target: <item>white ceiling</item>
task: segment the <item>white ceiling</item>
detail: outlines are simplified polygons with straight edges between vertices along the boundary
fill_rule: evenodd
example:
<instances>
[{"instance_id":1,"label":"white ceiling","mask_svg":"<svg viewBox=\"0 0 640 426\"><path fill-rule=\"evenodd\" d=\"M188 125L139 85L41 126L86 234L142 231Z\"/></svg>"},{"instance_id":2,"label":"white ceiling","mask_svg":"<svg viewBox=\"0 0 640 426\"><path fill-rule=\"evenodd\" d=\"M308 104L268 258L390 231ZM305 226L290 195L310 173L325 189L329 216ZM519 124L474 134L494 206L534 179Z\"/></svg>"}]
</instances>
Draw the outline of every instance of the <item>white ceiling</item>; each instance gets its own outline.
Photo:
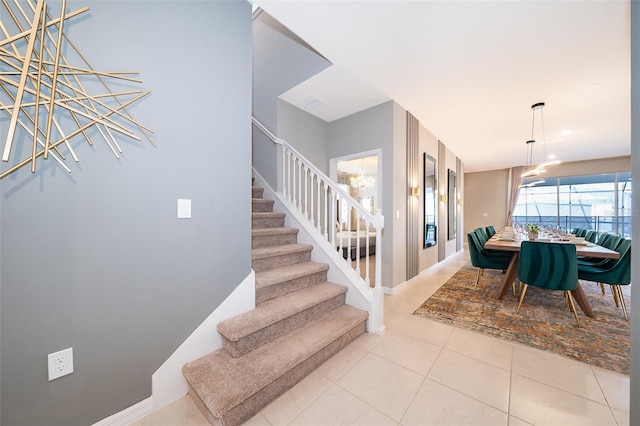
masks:
<instances>
[{"instance_id":1,"label":"white ceiling","mask_svg":"<svg viewBox=\"0 0 640 426\"><path fill-rule=\"evenodd\" d=\"M284 99L300 108L302 99L317 98L323 105L306 110L326 121L334 120L392 98L410 112L464 162L466 172L503 168L526 163L525 141L531 138L531 105L543 100L547 152L567 161L630 155L630 5L628 0L580 1L310 1L254 0L258 5L302 38L333 63L332 67L284 95ZM541 134L534 137L541 142Z\"/></svg>"}]
</instances>

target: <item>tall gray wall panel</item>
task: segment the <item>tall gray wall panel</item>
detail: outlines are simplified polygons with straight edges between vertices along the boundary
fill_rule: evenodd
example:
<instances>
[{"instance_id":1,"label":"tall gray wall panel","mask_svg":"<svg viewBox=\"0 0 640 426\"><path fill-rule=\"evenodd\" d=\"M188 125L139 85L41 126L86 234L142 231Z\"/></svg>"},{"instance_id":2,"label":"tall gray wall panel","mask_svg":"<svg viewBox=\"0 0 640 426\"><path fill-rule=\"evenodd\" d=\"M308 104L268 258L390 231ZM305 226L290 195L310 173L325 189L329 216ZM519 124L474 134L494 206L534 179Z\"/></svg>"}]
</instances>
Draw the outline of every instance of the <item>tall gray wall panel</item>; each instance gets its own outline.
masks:
<instances>
[{"instance_id":1,"label":"tall gray wall panel","mask_svg":"<svg viewBox=\"0 0 640 426\"><path fill-rule=\"evenodd\" d=\"M447 203L440 200L440 196L445 193L447 186L447 170L445 158L446 158L446 147L440 140L438 143L438 179L440 191L438 198L438 245L438 261L440 262L446 258L447 225Z\"/></svg>"},{"instance_id":2,"label":"tall gray wall panel","mask_svg":"<svg viewBox=\"0 0 640 426\"><path fill-rule=\"evenodd\" d=\"M631 138L632 174L637 178L640 174L640 41L640 1L631 1L631 109L632 123ZM632 401L640 401L640 316L637 312L631 316L631 372L630 419L629 424L634 425L640 424L640 406ZM640 241L640 192L634 190L632 196L633 211L634 213L632 221L633 233L633 240ZM632 268L631 272L634 282L640 275L640 251L637 247L632 253ZM640 291L631 291L632 306L640 306Z\"/></svg>"},{"instance_id":3,"label":"tall gray wall panel","mask_svg":"<svg viewBox=\"0 0 640 426\"><path fill-rule=\"evenodd\" d=\"M407 184L405 190L407 197L407 217L406 260L406 280L411 279L419 273L419 245L422 240L422 235L420 231L421 218L420 217L420 206L418 201L418 197L410 196L411 187L415 186L419 187L421 169L420 168L421 159L419 153L419 123L416 117L407 112L407 118L406 122L407 130L407 138L406 142L407 148L406 162L407 174Z\"/></svg>"},{"instance_id":4,"label":"tall gray wall panel","mask_svg":"<svg viewBox=\"0 0 640 426\"><path fill-rule=\"evenodd\" d=\"M460 251L463 247L463 237L466 238L466 234L464 232L464 217L463 210L460 204L456 201L456 208L458 209L457 216L457 220L456 251ZM456 165L457 185L457 190L458 196L460 200L464 200L464 172L463 165L460 159L456 157Z\"/></svg>"},{"instance_id":5,"label":"tall gray wall panel","mask_svg":"<svg viewBox=\"0 0 640 426\"><path fill-rule=\"evenodd\" d=\"M251 80L251 4L243 2L162 1L95 1L86 17L73 19L64 28L96 69L111 71L139 71L144 87L153 93L132 109L136 119L155 130L156 149L145 143L122 141L124 153L118 161L102 142L91 147L78 140L74 145L81 161L69 176L55 164L41 167L35 175L24 169L0 182L1 259L0 266L2 425L89 425L151 396L151 374L250 272ZM74 374L47 382L47 354L68 347L74 347ZM176 219L176 198L192 198L193 219ZM67 1L68 10L76 10L88 2ZM6 126L0 124L0 141L6 137ZM48 2L53 10L59 10L59 3Z\"/></svg>"}]
</instances>

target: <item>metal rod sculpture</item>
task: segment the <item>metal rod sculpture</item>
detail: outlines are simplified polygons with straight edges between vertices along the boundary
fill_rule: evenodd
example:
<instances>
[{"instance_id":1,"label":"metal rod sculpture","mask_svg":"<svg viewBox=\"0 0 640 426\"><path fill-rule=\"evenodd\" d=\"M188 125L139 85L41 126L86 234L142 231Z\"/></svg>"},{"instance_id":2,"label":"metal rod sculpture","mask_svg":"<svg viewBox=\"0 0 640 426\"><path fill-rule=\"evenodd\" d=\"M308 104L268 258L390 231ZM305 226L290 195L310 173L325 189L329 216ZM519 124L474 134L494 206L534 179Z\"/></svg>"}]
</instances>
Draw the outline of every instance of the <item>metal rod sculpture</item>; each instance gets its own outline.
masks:
<instances>
[{"instance_id":1,"label":"metal rod sculpture","mask_svg":"<svg viewBox=\"0 0 640 426\"><path fill-rule=\"evenodd\" d=\"M122 150L115 137L114 132L137 141L141 140L140 134L155 146L149 134L154 132L136 121L127 108L132 104L150 93L150 91L136 90L112 91L109 81L131 84L141 83L134 72L103 72L95 70L64 31L65 22L88 11L88 7L66 12L66 0L62 0L60 16L56 18L52 17L44 0L15 1L13 6L6 0L0 0L0 66L0 87L5 96L0 99L0 117L9 117L9 126L2 150L1 162L8 163L8 167L0 164L0 180L25 166L30 165L32 174L36 171L37 158L48 159L50 155L67 173L72 171L63 163L66 157L61 149L63 145L74 160L79 161L69 141L80 134L90 146L94 144L87 130L93 127L116 157L120 158ZM18 128L30 135L30 155L22 160L15 159L16 141L19 137ZM82 65L72 65L68 56L63 53L68 50L82 61ZM92 94L85 85L98 86L102 93ZM1 99L8 99L12 104L4 104ZM11 36L9 28L17 32Z\"/></svg>"}]
</instances>

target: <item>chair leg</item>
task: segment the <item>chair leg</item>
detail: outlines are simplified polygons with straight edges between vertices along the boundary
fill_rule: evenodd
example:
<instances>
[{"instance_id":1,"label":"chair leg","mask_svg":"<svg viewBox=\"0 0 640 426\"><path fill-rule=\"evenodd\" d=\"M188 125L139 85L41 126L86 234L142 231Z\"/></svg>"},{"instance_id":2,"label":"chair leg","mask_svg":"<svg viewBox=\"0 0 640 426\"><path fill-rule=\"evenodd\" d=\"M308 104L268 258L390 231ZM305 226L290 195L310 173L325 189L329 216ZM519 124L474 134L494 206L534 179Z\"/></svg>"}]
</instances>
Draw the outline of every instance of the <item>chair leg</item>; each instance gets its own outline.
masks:
<instances>
[{"instance_id":1,"label":"chair leg","mask_svg":"<svg viewBox=\"0 0 640 426\"><path fill-rule=\"evenodd\" d=\"M521 292L520 293L519 303L517 309L516 313L519 313L519 311L525 296L528 288L528 284L524 284Z\"/></svg>"},{"instance_id":2,"label":"chair leg","mask_svg":"<svg viewBox=\"0 0 640 426\"><path fill-rule=\"evenodd\" d=\"M629 320L627 311L626 306L626 302L625 302L621 287L620 285L616 285L614 286L618 294L618 298L622 307L625 318L625 320Z\"/></svg>"},{"instance_id":3,"label":"chair leg","mask_svg":"<svg viewBox=\"0 0 640 426\"><path fill-rule=\"evenodd\" d=\"M605 294L605 288L604 283L600 283L600 285L603 297Z\"/></svg>"},{"instance_id":4,"label":"chair leg","mask_svg":"<svg viewBox=\"0 0 640 426\"><path fill-rule=\"evenodd\" d=\"M615 287L617 287L614 285L610 285L611 290L614 300L616 307L620 307L618 293Z\"/></svg>"},{"instance_id":5,"label":"chair leg","mask_svg":"<svg viewBox=\"0 0 640 426\"><path fill-rule=\"evenodd\" d=\"M483 272L483 268L478 268L477 274L476 276L476 280L474 286L474 290L476 289L479 282L480 276L481 276Z\"/></svg>"},{"instance_id":6,"label":"chair leg","mask_svg":"<svg viewBox=\"0 0 640 426\"><path fill-rule=\"evenodd\" d=\"M574 304L572 295L571 295L570 291L566 291L565 294L568 299L570 304L571 310L573 313L577 323L578 327L581 328L581 326L576 309Z\"/></svg>"}]
</instances>

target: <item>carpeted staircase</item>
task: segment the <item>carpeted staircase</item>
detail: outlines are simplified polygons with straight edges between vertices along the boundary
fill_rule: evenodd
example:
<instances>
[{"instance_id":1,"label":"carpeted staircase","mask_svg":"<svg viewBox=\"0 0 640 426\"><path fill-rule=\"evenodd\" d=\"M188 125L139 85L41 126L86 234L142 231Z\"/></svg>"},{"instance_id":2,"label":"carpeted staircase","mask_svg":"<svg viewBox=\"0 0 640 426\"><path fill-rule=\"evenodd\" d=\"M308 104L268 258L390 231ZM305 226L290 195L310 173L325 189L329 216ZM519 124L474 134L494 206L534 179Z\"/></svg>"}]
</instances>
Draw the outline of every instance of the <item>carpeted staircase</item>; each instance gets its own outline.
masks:
<instances>
[{"instance_id":1,"label":"carpeted staircase","mask_svg":"<svg viewBox=\"0 0 640 426\"><path fill-rule=\"evenodd\" d=\"M364 332L368 313L345 304L346 287L326 281L328 265L310 261L312 246L297 243L298 229L284 227L285 214L273 212L274 200L263 199L263 189L253 186L252 191L252 266L256 274L256 309L220 322L217 329L223 338L223 348L183 366L183 373L189 384L191 396L212 425L238 425L249 419L265 406L298 382L313 370Z\"/></svg>"}]
</instances>

